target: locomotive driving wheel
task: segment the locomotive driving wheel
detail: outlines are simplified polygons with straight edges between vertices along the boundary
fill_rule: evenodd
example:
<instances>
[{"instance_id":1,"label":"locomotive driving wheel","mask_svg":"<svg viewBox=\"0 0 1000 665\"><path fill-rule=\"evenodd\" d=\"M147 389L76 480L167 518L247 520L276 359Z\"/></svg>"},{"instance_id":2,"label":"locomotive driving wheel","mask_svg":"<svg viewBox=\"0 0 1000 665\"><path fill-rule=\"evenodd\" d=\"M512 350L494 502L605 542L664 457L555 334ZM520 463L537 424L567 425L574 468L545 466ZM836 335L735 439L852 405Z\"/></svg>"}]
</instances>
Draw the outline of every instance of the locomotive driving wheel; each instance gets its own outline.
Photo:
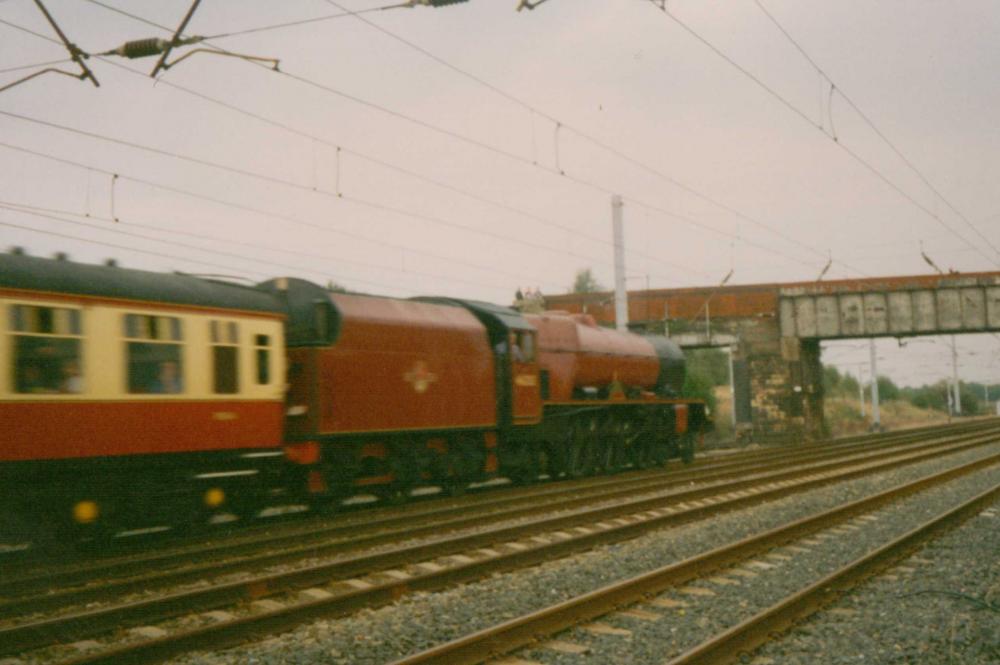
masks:
<instances>
[{"instance_id":1,"label":"locomotive driving wheel","mask_svg":"<svg viewBox=\"0 0 1000 665\"><path fill-rule=\"evenodd\" d=\"M598 425L596 417L591 416L575 421L571 426L567 444L566 475L571 478L580 478L592 474L595 460L595 446L598 434Z\"/></svg>"},{"instance_id":2,"label":"locomotive driving wheel","mask_svg":"<svg viewBox=\"0 0 1000 665\"><path fill-rule=\"evenodd\" d=\"M390 490L391 495L388 499L390 503L401 503L410 499L411 492L420 480L420 464L415 452L417 445L414 440L407 438L393 444L390 448L389 467L394 478Z\"/></svg>"},{"instance_id":3,"label":"locomotive driving wheel","mask_svg":"<svg viewBox=\"0 0 1000 665\"><path fill-rule=\"evenodd\" d=\"M630 461L629 457L630 451L630 429L627 421L618 417L611 417L605 429L606 434L605 438L606 444L604 459L603 471L607 473L615 473L624 468Z\"/></svg>"},{"instance_id":4,"label":"locomotive driving wheel","mask_svg":"<svg viewBox=\"0 0 1000 665\"><path fill-rule=\"evenodd\" d=\"M445 489L451 496L458 496L464 493L468 485L478 479L485 464L485 452L475 437L467 435L457 435L448 439L448 445L445 477L443 483Z\"/></svg>"},{"instance_id":5,"label":"locomotive driving wheel","mask_svg":"<svg viewBox=\"0 0 1000 665\"><path fill-rule=\"evenodd\" d=\"M627 436L629 436L631 441L630 450L630 459L635 469L647 469L651 467L655 464L654 453L651 433L647 424L641 423L636 427L631 423L627 423Z\"/></svg>"}]
</instances>

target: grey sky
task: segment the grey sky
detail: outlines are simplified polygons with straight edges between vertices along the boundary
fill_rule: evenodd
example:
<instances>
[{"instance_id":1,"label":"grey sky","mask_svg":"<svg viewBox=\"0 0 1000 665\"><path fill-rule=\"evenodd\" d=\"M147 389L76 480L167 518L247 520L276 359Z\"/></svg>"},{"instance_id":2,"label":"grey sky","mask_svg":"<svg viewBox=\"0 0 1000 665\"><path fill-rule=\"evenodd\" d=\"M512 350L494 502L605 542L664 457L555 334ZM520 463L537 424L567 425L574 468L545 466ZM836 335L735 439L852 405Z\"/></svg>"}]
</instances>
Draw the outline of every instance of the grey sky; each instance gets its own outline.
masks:
<instances>
[{"instance_id":1,"label":"grey sky","mask_svg":"<svg viewBox=\"0 0 1000 665\"><path fill-rule=\"evenodd\" d=\"M24 245L37 255L66 250L75 260L96 261L112 255L128 266L260 277L289 273L391 296L438 292L507 303L517 285L563 292L578 268L592 266L601 282L611 284L609 189L624 195L630 288L699 285L714 283L733 267L733 283L814 279L832 253L831 277L926 273L919 243L943 269L998 270L1000 239L1000 157L998 50L1000 7L994 2L816 2L761 0L768 10L948 200L936 197L837 95L831 109L838 140L885 175L928 211L901 196L817 129L760 89L645 0L551 0L534 11L514 12L515 0L473 0L461 6L389 10L364 17L541 111L537 114L352 17L219 40L217 45L241 53L280 58L286 76L234 59L199 54L168 71L158 85L146 76L156 60L114 61L144 75L90 59L102 87L50 74L0 94L0 112L43 120L253 172L249 177L64 132L0 114L0 141L94 167L91 171L0 148L0 201L67 211L62 222L0 208L0 225L2 245ZM751 0L724 2L669 1L672 13L830 132L824 81ZM211 35L339 12L328 2L204 1L187 34ZM105 51L127 40L167 34L84 0L51 0L46 3L70 38L89 52ZM0 69L61 58L64 49L0 23ZM155 22L174 27L187 9L188 1L108 3ZM0 19L54 37L32 1L0 1ZM997 379L996 339L964 340L981 357L967 356L969 378ZM904 381L919 380L913 358L935 358L932 344L913 345L886 369ZM725 206L707 202L593 144L572 130L579 130ZM282 124L292 132L193 96L167 84L181 86ZM240 209L137 183L136 178L239 205ZM337 0L352 11L387 4L371 0ZM377 104L416 123L347 99L344 94ZM111 221L111 175L121 174L113 189L117 224ZM0 73L0 86L26 73ZM558 133L548 116L567 124ZM426 125L467 137L465 142Z\"/></svg>"}]
</instances>

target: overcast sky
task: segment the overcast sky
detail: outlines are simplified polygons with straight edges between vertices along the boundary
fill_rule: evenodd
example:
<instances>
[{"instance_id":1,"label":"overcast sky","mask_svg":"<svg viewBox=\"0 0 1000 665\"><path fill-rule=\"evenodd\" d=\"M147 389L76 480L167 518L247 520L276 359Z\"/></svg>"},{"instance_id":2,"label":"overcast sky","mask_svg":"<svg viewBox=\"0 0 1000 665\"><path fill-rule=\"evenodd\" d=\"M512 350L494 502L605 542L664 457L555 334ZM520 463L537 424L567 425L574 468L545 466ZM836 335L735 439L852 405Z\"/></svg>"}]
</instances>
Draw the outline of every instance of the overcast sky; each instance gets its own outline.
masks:
<instances>
[{"instance_id":1,"label":"overcast sky","mask_svg":"<svg viewBox=\"0 0 1000 665\"><path fill-rule=\"evenodd\" d=\"M624 196L629 288L709 285L734 269L733 284L815 279L832 256L827 278L927 273L920 247L942 268L963 271L1000 270L1000 76L1000 4L982 2L742 0L724 2L668 1L673 19L648 0L550 0L533 11L515 12L516 0L472 0L444 8L393 9L208 40L213 46L256 57L279 58L282 72L235 58L199 53L151 80L155 58L88 60L100 86L51 73L0 93L0 240L42 255L62 250L81 262L116 257L124 266L228 275L255 280L286 273L388 295L447 294L507 303L518 286L564 293L579 268L592 267L601 283L612 284L610 193ZM187 0L148 2L46 0L46 5L71 41L95 55L134 39L169 36L188 8ZM324 16L392 4L375 0L281 2L204 0L184 34L212 36ZM915 343L897 352L895 340L884 340L885 372L906 383L931 381L951 371L943 345ZM0 70L66 58L64 47L0 22ZM997 381L999 341L984 336L960 339L963 377ZM30 0L0 0L0 20L55 39L54 32ZM842 345L828 359L847 364L867 359L867 351ZM763 6L825 73L825 78L765 14ZM0 72L0 87L38 69ZM109 10L117 6L168 31ZM714 53L699 37L727 55L743 72Z\"/></svg>"}]
</instances>

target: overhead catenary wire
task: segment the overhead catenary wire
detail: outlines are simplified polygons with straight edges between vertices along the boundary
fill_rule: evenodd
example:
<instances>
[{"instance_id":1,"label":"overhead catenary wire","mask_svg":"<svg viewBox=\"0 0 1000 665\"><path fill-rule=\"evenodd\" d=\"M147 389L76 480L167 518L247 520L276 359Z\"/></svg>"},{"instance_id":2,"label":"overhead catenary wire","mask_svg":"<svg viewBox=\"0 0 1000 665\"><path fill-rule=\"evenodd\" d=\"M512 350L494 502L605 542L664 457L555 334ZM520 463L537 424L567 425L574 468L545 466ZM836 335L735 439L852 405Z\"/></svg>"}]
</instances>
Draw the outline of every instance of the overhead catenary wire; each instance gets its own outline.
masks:
<instances>
[{"instance_id":1,"label":"overhead catenary wire","mask_svg":"<svg viewBox=\"0 0 1000 665\"><path fill-rule=\"evenodd\" d=\"M106 225L92 224L78 220L71 220L21 207L0 204L0 209L8 211L75 225L109 233L160 243L211 254L233 258L255 264L265 264L315 276L328 281L332 276L326 272L305 268L300 265L285 264L254 257L244 256L222 250L212 249L180 242L149 237L122 229L120 225L110 227ZM92 237L85 239L54 231L0 222L0 226L4 226L49 235L73 239L104 246L198 264L216 268L252 274L265 279L273 277L273 274L233 266L207 262L187 256L181 256L96 240ZM364 284L382 289L399 291L411 295L418 295L418 292L408 288L365 279L352 276L344 281ZM334 277L333 280L338 282L342 279Z\"/></svg>"},{"instance_id":2,"label":"overhead catenary wire","mask_svg":"<svg viewBox=\"0 0 1000 665\"><path fill-rule=\"evenodd\" d=\"M199 259L126 245L99 240L92 237L83 237L46 229L0 221L0 226L95 245L198 265L235 272L241 279L249 274L256 275L260 279L267 279L274 276L270 274L229 265L210 262ZM138 234L130 234L118 228L110 228L106 226L88 225L72 220L66 220L53 216L4 206L0 208L12 212L23 214L86 226L92 226L98 230L179 246L184 244L150 238L145 238ZM419 294L407 288L352 277L348 280L385 289L395 289L411 295ZM337 278L332 279L328 273L312 270L304 270L296 266L296 271L314 275L325 281L338 281ZM236 256L240 259L249 262L259 262L257 258ZM203 248L194 248L204 252L219 254L220 252Z\"/></svg>"},{"instance_id":3,"label":"overhead catenary wire","mask_svg":"<svg viewBox=\"0 0 1000 665\"><path fill-rule=\"evenodd\" d=\"M301 265L276 262L211 248L174 242L128 232L122 228L126 226L155 232L223 243L227 246L236 246L325 261L332 261L377 270L393 270L387 266L368 263L347 258L288 249L283 247L267 246L223 237L166 228L153 224L136 221L130 217L128 221L110 228L104 225L93 224L65 217L81 217L104 222L121 221L116 219L69 211L0 200L0 209L39 215L54 220L86 227L105 232L127 235L151 241L171 244L189 249L225 256L290 270L303 270ZM484 283L450 276L407 269L408 274L454 283L459 283L498 291L508 291L506 286ZM349 280L381 288L394 289L398 287L351 276ZM325 273L307 268L307 272L318 275Z\"/></svg>"},{"instance_id":4,"label":"overhead catenary wire","mask_svg":"<svg viewBox=\"0 0 1000 665\"><path fill-rule=\"evenodd\" d=\"M249 262L278 266L284 268L292 267L301 270L301 266L288 266L255 257L248 257L218 249L209 249L190 244L154 238L124 229L121 225L109 226L77 220L68 219L27 206L19 205L12 205L5 202L0 202L0 210L4 210L34 217L72 224L76 226L113 234L171 245L185 249L199 251ZM232 266L225 266L226 269L237 269ZM188 257L183 260L196 261ZM264 274L257 271L253 271L257 274ZM223 267L216 264L214 267Z\"/></svg>"},{"instance_id":5,"label":"overhead catenary wire","mask_svg":"<svg viewBox=\"0 0 1000 665\"><path fill-rule=\"evenodd\" d=\"M0 226L26 231L33 233L77 241L82 243L91 244L162 258L211 267L216 269L240 271L244 269L207 262L189 257L171 254L103 241L96 240L92 237L86 237L38 228L34 226L26 226L0 220ZM267 277L260 272L259 277Z\"/></svg>"},{"instance_id":6,"label":"overhead catenary wire","mask_svg":"<svg viewBox=\"0 0 1000 665\"><path fill-rule=\"evenodd\" d=\"M479 228L458 222L431 215L406 210L354 195L317 188L287 179L184 154L77 128L8 111L0 110L0 115L10 118L74 134L203 166L266 182L357 204L368 208L410 217L454 229L540 250L562 255L567 255L586 261L595 261L594 257L568 252L563 248L505 235L492 230Z\"/></svg>"},{"instance_id":7,"label":"overhead catenary wire","mask_svg":"<svg viewBox=\"0 0 1000 665\"><path fill-rule=\"evenodd\" d=\"M57 60L52 60L38 63L16 66L0 69L0 74L8 73L16 71L21 71L30 69L34 69L67 63L68 62L72 62L72 58L64 58Z\"/></svg>"},{"instance_id":8,"label":"overhead catenary wire","mask_svg":"<svg viewBox=\"0 0 1000 665\"><path fill-rule=\"evenodd\" d=\"M215 40L272 31L324 22L342 18L347 18L357 14L365 14L385 11L394 9L413 8L412 4L408 2L401 2L387 5L337 13L284 22L263 25L244 29L230 31L203 36L200 38L206 40L211 39ZM119 8L97 0L87 0L87 1L111 11L130 18L138 19L139 17Z\"/></svg>"},{"instance_id":9,"label":"overhead catenary wire","mask_svg":"<svg viewBox=\"0 0 1000 665\"><path fill-rule=\"evenodd\" d=\"M659 209L654 207L653 209L655 209L665 214L671 214L670 212Z\"/></svg>"},{"instance_id":10,"label":"overhead catenary wire","mask_svg":"<svg viewBox=\"0 0 1000 665\"><path fill-rule=\"evenodd\" d=\"M809 54L801 45L764 5L761 0L754 0L755 4L820 75L830 82L831 104L834 91L849 105L876 134L931 191L941 200L964 222L995 252L1000 254L1000 250L946 197L937 189L920 169L895 145L863 110L834 82L832 78Z\"/></svg>"},{"instance_id":11,"label":"overhead catenary wire","mask_svg":"<svg viewBox=\"0 0 1000 665\"><path fill-rule=\"evenodd\" d=\"M551 227L573 233L575 237L606 245L610 244L608 240L579 230L566 224L547 218L522 208L475 193L427 175L332 141L203 93L168 81L160 81L161 84L240 114L270 126L330 147L336 150L339 165L340 152L444 190ZM669 262L638 250L628 250L628 254L646 259L667 267L705 275L708 274L701 269L674 261ZM339 169L337 169L337 190L339 194ZM139 74L134 70L118 65L127 71Z\"/></svg>"},{"instance_id":12,"label":"overhead catenary wire","mask_svg":"<svg viewBox=\"0 0 1000 665\"><path fill-rule=\"evenodd\" d=\"M286 222L321 232L339 235L394 250L466 267L477 270L505 276L514 279L525 279L523 274L503 271L492 266L487 269L480 264L402 245L379 239L371 238L362 234L307 221L283 214L244 204L238 203L129 175L122 172L114 172L92 165L85 164L8 143L0 142L0 148L12 150L92 172L110 176L117 175L121 179L175 194L192 198ZM382 267L388 271L392 268Z\"/></svg>"},{"instance_id":13,"label":"overhead catenary wire","mask_svg":"<svg viewBox=\"0 0 1000 665\"><path fill-rule=\"evenodd\" d=\"M709 49L728 64L753 82L797 116L832 140L832 142L892 189L939 224L945 227L964 242L975 249L982 257L996 265L1000 265L998 261L987 254L961 234L934 212L915 198L855 151L847 147L843 141L834 139L821 123L817 123L804 112L754 74L741 65L719 48L669 11L669 9L654 2L662 13L691 36Z\"/></svg>"},{"instance_id":14,"label":"overhead catenary wire","mask_svg":"<svg viewBox=\"0 0 1000 665\"><path fill-rule=\"evenodd\" d=\"M610 241L577 230L573 228L508 204L476 194L387 161L350 148L346 148L331 141L229 103L206 94L160 78L160 84L167 86L200 99L220 106L293 134L319 142L383 167L486 204L520 215L538 222L574 233L574 237L579 237L606 245ZM629 254L642 257L671 268L681 268L686 271L705 275L707 273L691 266L686 266L673 262L668 262L645 253L630 250ZM0 23L51 42L56 40L0 18ZM98 57L98 59L134 75L144 77L145 74L113 61ZM604 259L586 258L585 260L608 264ZM139 20L145 20L128 15Z\"/></svg>"},{"instance_id":15,"label":"overhead catenary wire","mask_svg":"<svg viewBox=\"0 0 1000 665\"><path fill-rule=\"evenodd\" d=\"M825 253L805 244L777 229L726 204L706 195L695 188L635 158L582 130L573 126L476 75L469 72L413 42L354 12L355 18L378 31L416 51L454 72L488 89L507 100L552 123L555 127L555 139L556 170L561 175L565 174L559 160L559 130L568 131L609 153L669 183L687 193L773 234L792 244L825 258ZM335 0L326 0L326 2L346 12L351 12ZM860 273L860 271L846 264L839 262L844 267Z\"/></svg>"},{"instance_id":16,"label":"overhead catenary wire","mask_svg":"<svg viewBox=\"0 0 1000 665\"><path fill-rule=\"evenodd\" d=\"M322 83L282 69L276 73L305 85L371 109L377 110L389 116L495 154L556 176L563 177L570 181L607 195L621 194L626 200L693 226L724 237L730 238L793 262L812 267L815 263L804 261L797 257L793 257L772 247L744 239L733 233L721 230L666 210L659 206L569 173L548 167L516 153L480 140L420 119ZM131 13L122 11L119 12L141 22L169 32L170 28ZM754 222L753 218L745 217L749 221ZM93 3L98 0L86 0Z\"/></svg>"}]
</instances>

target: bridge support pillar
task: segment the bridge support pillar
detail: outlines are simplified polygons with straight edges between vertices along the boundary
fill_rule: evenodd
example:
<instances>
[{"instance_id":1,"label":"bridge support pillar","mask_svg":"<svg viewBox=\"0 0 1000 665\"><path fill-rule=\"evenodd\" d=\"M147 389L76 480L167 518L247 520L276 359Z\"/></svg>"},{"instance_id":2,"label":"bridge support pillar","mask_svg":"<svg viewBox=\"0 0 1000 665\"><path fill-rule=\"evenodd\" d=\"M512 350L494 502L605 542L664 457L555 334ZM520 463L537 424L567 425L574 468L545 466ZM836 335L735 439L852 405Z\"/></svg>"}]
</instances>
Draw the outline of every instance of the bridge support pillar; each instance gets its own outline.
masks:
<instances>
[{"instance_id":1,"label":"bridge support pillar","mask_svg":"<svg viewBox=\"0 0 1000 665\"><path fill-rule=\"evenodd\" d=\"M757 320L752 327L743 327L738 359L746 362L752 415L752 431L749 436L755 441L777 441L795 443L823 438L827 431L823 413L823 375L818 341L778 336L773 320Z\"/></svg>"}]
</instances>

